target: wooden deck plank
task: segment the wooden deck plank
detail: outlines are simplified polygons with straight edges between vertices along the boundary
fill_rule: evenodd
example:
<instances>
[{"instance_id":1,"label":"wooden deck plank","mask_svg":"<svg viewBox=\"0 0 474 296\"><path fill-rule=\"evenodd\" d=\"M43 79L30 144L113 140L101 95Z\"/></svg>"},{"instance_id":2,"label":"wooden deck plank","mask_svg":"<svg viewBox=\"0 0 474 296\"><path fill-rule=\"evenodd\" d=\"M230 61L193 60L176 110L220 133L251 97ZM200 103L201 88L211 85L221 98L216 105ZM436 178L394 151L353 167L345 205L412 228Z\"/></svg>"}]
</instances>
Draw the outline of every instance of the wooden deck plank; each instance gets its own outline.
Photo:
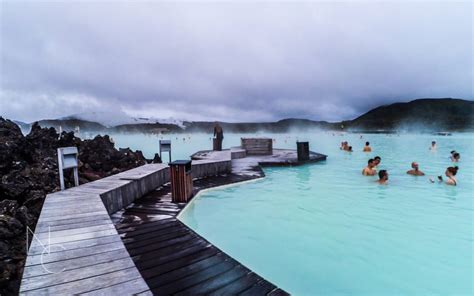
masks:
<instances>
[{"instance_id":1,"label":"wooden deck plank","mask_svg":"<svg viewBox=\"0 0 474 296\"><path fill-rule=\"evenodd\" d=\"M110 223L106 223L108 224L102 224L83 227L77 227L72 229L60 230L53 230L42 232L35 233L38 238L42 239L46 239L50 236L51 238L58 237L64 237L69 236L86 233L93 232L101 231L112 230L116 231L115 226Z\"/></svg>"},{"instance_id":2,"label":"wooden deck plank","mask_svg":"<svg viewBox=\"0 0 474 296\"><path fill-rule=\"evenodd\" d=\"M84 248L111 243L121 243L121 239L118 235L112 234L112 235L101 237L97 237L83 240L66 242L59 243L63 247L67 250L71 250ZM33 240L28 253L29 255L42 254L44 251L44 246L41 245L34 240ZM59 250L59 248L53 248L52 252L58 252L63 251L63 249ZM54 244L50 244L51 248L55 246Z\"/></svg>"},{"instance_id":3,"label":"wooden deck plank","mask_svg":"<svg viewBox=\"0 0 474 296\"><path fill-rule=\"evenodd\" d=\"M192 253L188 255L180 257L175 260L156 266L149 268L141 270L142 275L150 281L154 281L154 277L162 275L187 266L193 264L193 263L219 254L218 250L211 248L208 248Z\"/></svg>"},{"instance_id":4,"label":"wooden deck plank","mask_svg":"<svg viewBox=\"0 0 474 296\"><path fill-rule=\"evenodd\" d=\"M102 216L107 215L107 213L104 208L104 210L100 210L92 212L75 214L65 215L60 215L60 213L57 214L59 215L40 217L42 223L56 221L73 219L80 218L89 217L93 217L97 218L98 216Z\"/></svg>"},{"instance_id":5,"label":"wooden deck plank","mask_svg":"<svg viewBox=\"0 0 474 296\"><path fill-rule=\"evenodd\" d=\"M134 265L130 258L113 260L112 261L70 270L60 271L56 273L43 274L42 276L23 278L22 283L22 290L25 291L33 290L56 285L77 281L82 279L96 276L133 267Z\"/></svg>"},{"instance_id":6,"label":"wooden deck plank","mask_svg":"<svg viewBox=\"0 0 474 296\"><path fill-rule=\"evenodd\" d=\"M70 249L63 250L59 252L51 252L44 255L42 254L33 254L29 256L25 266L29 266L53 262L62 261L76 258L98 254L111 251L124 249L122 245L115 243L118 241L112 241L112 242L104 244L86 247L82 248Z\"/></svg>"},{"instance_id":7,"label":"wooden deck plank","mask_svg":"<svg viewBox=\"0 0 474 296\"><path fill-rule=\"evenodd\" d=\"M107 295L149 295L147 296L154 295L148 290L143 292L143 288L140 284L144 281L141 279L132 279L132 280L120 283L99 289L84 293L82 295L92 296Z\"/></svg>"},{"instance_id":8,"label":"wooden deck plank","mask_svg":"<svg viewBox=\"0 0 474 296\"><path fill-rule=\"evenodd\" d=\"M47 223L43 223L38 227L35 229L35 233L39 233L51 231L52 232L66 230L86 227L91 226L105 225L110 224L110 219L103 219L99 220L85 221L81 222L73 223L58 225L48 225Z\"/></svg>"},{"instance_id":9,"label":"wooden deck plank","mask_svg":"<svg viewBox=\"0 0 474 296\"><path fill-rule=\"evenodd\" d=\"M248 270L244 268L240 265L235 265L233 268L225 272L191 287L185 290L175 294L176 295L190 295L191 293L195 295L206 295L213 291L223 287L232 282L245 276L248 272Z\"/></svg>"},{"instance_id":10,"label":"wooden deck plank","mask_svg":"<svg viewBox=\"0 0 474 296\"><path fill-rule=\"evenodd\" d=\"M221 261L221 262L206 269L202 270L202 271L174 281L171 283L151 289L154 294L159 295L166 295L175 294L178 292L182 291L200 283L216 276L229 270L235 266L233 264L227 261ZM194 294L198 295L199 293Z\"/></svg>"},{"instance_id":11,"label":"wooden deck plank","mask_svg":"<svg viewBox=\"0 0 474 296\"><path fill-rule=\"evenodd\" d=\"M155 275L149 285L151 289L162 286L167 285L178 280L189 276L195 274L200 271L204 270L221 263L223 260L222 255L215 254L215 255L202 259L186 265L180 268L171 271L167 273L156 276Z\"/></svg>"},{"instance_id":12,"label":"wooden deck plank","mask_svg":"<svg viewBox=\"0 0 474 296\"><path fill-rule=\"evenodd\" d=\"M248 289L240 293L238 295L245 296L262 295L266 295L275 289L276 287L272 284L266 281L262 280L255 285L254 285Z\"/></svg>"},{"instance_id":13,"label":"wooden deck plank","mask_svg":"<svg viewBox=\"0 0 474 296\"><path fill-rule=\"evenodd\" d=\"M77 270L84 267L93 266L98 264L110 262L121 259L125 259L129 258L129 254L123 247L117 250L113 250L96 254L92 254L87 256L82 257L78 257L70 259L65 259L57 261L31 266L24 271L23 276L24 279L46 275L50 274L52 272L56 272L60 273L71 270L75 270L82 273L82 270ZM47 255L43 257L47 257Z\"/></svg>"},{"instance_id":14,"label":"wooden deck plank","mask_svg":"<svg viewBox=\"0 0 474 296\"><path fill-rule=\"evenodd\" d=\"M117 234L116 229L108 229L104 230L94 231L93 232L82 233L71 235L55 236L51 236L48 241L48 234L46 233L42 233L37 237L43 240L47 240L49 244L53 245L54 244L60 244L68 242L77 241L81 241L90 239L94 238L98 238L112 235Z\"/></svg>"},{"instance_id":15,"label":"wooden deck plank","mask_svg":"<svg viewBox=\"0 0 474 296\"><path fill-rule=\"evenodd\" d=\"M39 289L27 291L23 290L22 293L40 295L67 295L74 291L73 294L79 294L89 292L116 284L120 284L129 280L138 279L138 280L142 278L135 268L131 267L91 277L85 277L79 280L67 282L63 284L58 284L51 286L45 286ZM144 291L148 289L148 288L143 281L139 281L141 287L139 289Z\"/></svg>"},{"instance_id":16,"label":"wooden deck plank","mask_svg":"<svg viewBox=\"0 0 474 296\"><path fill-rule=\"evenodd\" d=\"M235 280L220 288L209 293L209 295L216 296L232 295L236 295L250 288L258 283L262 279L252 271L244 276Z\"/></svg>"},{"instance_id":17,"label":"wooden deck plank","mask_svg":"<svg viewBox=\"0 0 474 296\"><path fill-rule=\"evenodd\" d=\"M183 234L173 238L166 239L159 243L159 247L153 244L149 244L145 246L136 248L130 248L128 249L131 256L135 256L141 254L143 254L164 248L169 247L173 247L194 240L194 236L188 233Z\"/></svg>"}]
</instances>

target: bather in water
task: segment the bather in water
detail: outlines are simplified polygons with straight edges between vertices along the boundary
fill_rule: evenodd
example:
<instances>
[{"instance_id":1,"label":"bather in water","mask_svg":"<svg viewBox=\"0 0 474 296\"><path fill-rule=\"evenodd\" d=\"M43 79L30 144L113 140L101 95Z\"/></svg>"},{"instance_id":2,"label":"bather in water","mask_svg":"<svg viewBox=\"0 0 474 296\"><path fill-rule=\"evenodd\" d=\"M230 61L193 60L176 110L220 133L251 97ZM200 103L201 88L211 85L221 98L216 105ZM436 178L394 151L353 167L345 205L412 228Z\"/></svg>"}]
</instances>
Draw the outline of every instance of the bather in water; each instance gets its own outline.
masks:
<instances>
[{"instance_id":1,"label":"bather in water","mask_svg":"<svg viewBox=\"0 0 474 296\"><path fill-rule=\"evenodd\" d=\"M379 178L379 180L375 181L382 185L386 185L388 182L388 172L385 170L380 170L378 174Z\"/></svg>"},{"instance_id":2,"label":"bather in water","mask_svg":"<svg viewBox=\"0 0 474 296\"><path fill-rule=\"evenodd\" d=\"M425 175L421 170L420 172L418 163L414 162L413 161L411 165L412 169L408 171L407 170L407 174L415 176L423 176Z\"/></svg>"},{"instance_id":3,"label":"bather in water","mask_svg":"<svg viewBox=\"0 0 474 296\"><path fill-rule=\"evenodd\" d=\"M452 167L448 167L445 172L445 177L446 175L447 179L445 182L445 184L453 186L456 186L457 184L457 180L455 176L458 173L456 172L460 169L456 166ZM438 182L440 183L444 181L442 177L443 176L438 176ZM432 183L436 183L435 182L431 177L430 180Z\"/></svg>"},{"instance_id":4,"label":"bather in water","mask_svg":"<svg viewBox=\"0 0 474 296\"><path fill-rule=\"evenodd\" d=\"M381 158L380 156L376 156L375 158L374 156L374 168L377 169L377 167L381 162Z\"/></svg>"},{"instance_id":5,"label":"bather in water","mask_svg":"<svg viewBox=\"0 0 474 296\"><path fill-rule=\"evenodd\" d=\"M372 150L370 146L370 143L368 142L366 142L364 148L363 147L363 152L371 152Z\"/></svg>"},{"instance_id":6,"label":"bather in water","mask_svg":"<svg viewBox=\"0 0 474 296\"><path fill-rule=\"evenodd\" d=\"M460 158L460 154L458 152L454 151L453 153L452 151L451 158L452 162L459 162Z\"/></svg>"},{"instance_id":7,"label":"bather in water","mask_svg":"<svg viewBox=\"0 0 474 296\"><path fill-rule=\"evenodd\" d=\"M362 170L362 174L365 176L374 176L376 174L375 165L374 159L370 159L369 158L367 167L366 167Z\"/></svg>"}]
</instances>

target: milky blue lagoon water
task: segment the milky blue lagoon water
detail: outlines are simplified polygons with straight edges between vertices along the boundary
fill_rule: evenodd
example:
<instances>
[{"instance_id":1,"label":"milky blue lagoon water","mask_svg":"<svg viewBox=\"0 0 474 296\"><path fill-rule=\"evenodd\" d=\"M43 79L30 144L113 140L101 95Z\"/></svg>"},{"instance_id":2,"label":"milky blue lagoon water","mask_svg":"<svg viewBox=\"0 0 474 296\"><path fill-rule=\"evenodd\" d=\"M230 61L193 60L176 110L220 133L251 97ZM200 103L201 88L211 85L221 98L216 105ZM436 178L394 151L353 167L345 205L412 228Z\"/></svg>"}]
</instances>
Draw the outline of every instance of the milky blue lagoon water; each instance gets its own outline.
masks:
<instances>
[{"instance_id":1,"label":"milky blue lagoon water","mask_svg":"<svg viewBox=\"0 0 474 296\"><path fill-rule=\"evenodd\" d=\"M426 135L370 135L348 134L341 136L330 133L315 133L294 135L279 134L270 136L276 139L275 147L294 148L296 139L309 140L311 150L329 155L326 162L296 167L265 169L266 178L253 182L206 191L197 196L180 215L180 219L195 231L254 271L294 295L334 295L345 294L368 295L471 295L473 291L473 234L474 146L472 134L456 134L449 137ZM173 139L174 158L185 158L197 150L211 147L209 135L199 134L182 141L183 135L166 136ZM446 167L452 165L449 156L451 149L461 153L457 187L429 183L428 176L444 175ZM149 158L157 149L157 136L115 136L117 146L130 146L134 149L141 149ZM390 175L389 186L378 185L373 177L362 177L361 172L368 159L377 155L382 157L381 169L387 169ZM417 161L427 177L416 177L405 175L412 161ZM238 146L240 135L226 135L224 146ZM356 150L352 153L339 151L341 140L347 140ZM373 153L360 152L366 140L371 142ZM432 139L438 141L438 149L435 153L428 150Z\"/></svg>"}]
</instances>

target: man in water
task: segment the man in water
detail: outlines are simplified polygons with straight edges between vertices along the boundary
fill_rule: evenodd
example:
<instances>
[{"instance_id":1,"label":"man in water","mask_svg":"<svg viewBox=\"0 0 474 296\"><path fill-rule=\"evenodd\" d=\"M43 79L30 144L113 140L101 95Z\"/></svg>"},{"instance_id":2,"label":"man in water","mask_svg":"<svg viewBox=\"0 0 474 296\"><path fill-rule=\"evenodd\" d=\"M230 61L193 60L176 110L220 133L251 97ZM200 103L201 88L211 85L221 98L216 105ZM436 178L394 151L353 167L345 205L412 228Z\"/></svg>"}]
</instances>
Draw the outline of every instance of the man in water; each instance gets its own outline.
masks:
<instances>
[{"instance_id":1,"label":"man in water","mask_svg":"<svg viewBox=\"0 0 474 296\"><path fill-rule=\"evenodd\" d=\"M368 162L368 166L363 169L362 174L365 176L373 176L377 173L376 172L374 164L374 159L369 159Z\"/></svg>"},{"instance_id":2,"label":"man in water","mask_svg":"<svg viewBox=\"0 0 474 296\"><path fill-rule=\"evenodd\" d=\"M370 146L370 143L368 142L366 142L364 149L363 147L363 152L371 152L372 150Z\"/></svg>"},{"instance_id":3,"label":"man in water","mask_svg":"<svg viewBox=\"0 0 474 296\"><path fill-rule=\"evenodd\" d=\"M433 151L435 151L437 149L436 145L436 141L432 141L431 146L429 149Z\"/></svg>"},{"instance_id":4,"label":"man in water","mask_svg":"<svg viewBox=\"0 0 474 296\"><path fill-rule=\"evenodd\" d=\"M381 157L377 156L375 157L374 158L374 167L376 170L377 166L381 163Z\"/></svg>"},{"instance_id":5,"label":"man in water","mask_svg":"<svg viewBox=\"0 0 474 296\"><path fill-rule=\"evenodd\" d=\"M215 136L214 143L214 150L219 151L223 150L222 149L222 142L224 137L223 135L223 131L222 127L217 123L219 122L215 122L214 131L214 138Z\"/></svg>"},{"instance_id":6,"label":"man in water","mask_svg":"<svg viewBox=\"0 0 474 296\"><path fill-rule=\"evenodd\" d=\"M341 141L341 145L340 149L346 151L347 151L349 146L348 147L348 142L346 141L342 142Z\"/></svg>"},{"instance_id":7,"label":"man in water","mask_svg":"<svg viewBox=\"0 0 474 296\"><path fill-rule=\"evenodd\" d=\"M425 174L421 171L419 169L418 163L414 162L411 163L412 170L407 171L407 174L415 176L424 176Z\"/></svg>"},{"instance_id":8,"label":"man in water","mask_svg":"<svg viewBox=\"0 0 474 296\"><path fill-rule=\"evenodd\" d=\"M379 178L379 180L377 180L378 183L384 185L386 185L388 181L388 172L385 170L380 170L378 174Z\"/></svg>"}]
</instances>

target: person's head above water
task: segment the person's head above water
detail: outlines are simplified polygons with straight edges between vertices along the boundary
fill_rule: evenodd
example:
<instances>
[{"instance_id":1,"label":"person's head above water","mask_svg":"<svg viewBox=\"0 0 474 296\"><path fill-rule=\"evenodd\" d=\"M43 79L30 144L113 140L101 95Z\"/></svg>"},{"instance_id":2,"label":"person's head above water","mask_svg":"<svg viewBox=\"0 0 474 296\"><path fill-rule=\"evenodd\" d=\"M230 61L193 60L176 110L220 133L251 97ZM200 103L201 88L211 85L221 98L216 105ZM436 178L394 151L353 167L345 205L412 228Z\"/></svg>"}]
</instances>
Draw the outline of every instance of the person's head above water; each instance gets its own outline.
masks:
<instances>
[{"instance_id":1,"label":"person's head above water","mask_svg":"<svg viewBox=\"0 0 474 296\"><path fill-rule=\"evenodd\" d=\"M449 177L450 176L454 176L456 175L459 168L456 166L452 167L448 167L446 170L445 175Z\"/></svg>"},{"instance_id":2,"label":"person's head above water","mask_svg":"<svg viewBox=\"0 0 474 296\"><path fill-rule=\"evenodd\" d=\"M380 170L378 174L380 180L388 180L388 172L385 170Z\"/></svg>"},{"instance_id":3,"label":"person's head above water","mask_svg":"<svg viewBox=\"0 0 474 296\"><path fill-rule=\"evenodd\" d=\"M453 159L458 160L460 159L460 154L458 152L454 152L452 155Z\"/></svg>"},{"instance_id":4,"label":"person's head above water","mask_svg":"<svg viewBox=\"0 0 474 296\"><path fill-rule=\"evenodd\" d=\"M368 162L368 167L372 168L373 167L375 166L374 159L369 159Z\"/></svg>"},{"instance_id":5,"label":"person's head above water","mask_svg":"<svg viewBox=\"0 0 474 296\"><path fill-rule=\"evenodd\" d=\"M431 142L432 146L436 145L436 141L433 141Z\"/></svg>"},{"instance_id":6,"label":"person's head above water","mask_svg":"<svg viewBox=\"0 0 474 296\"><path fill-rule=\"evenodd\" d=\"M368 146L371 144L368 142L366 142L365 145Z\"/></svg>"},{"instance_id":7,"label":"person's head above water","mask_svg":"<svg viewBox=\"0 0 474 296\"><path fill-rule=\"evenodd\" d=\"M375 166L376 165L378 165L381 161L381 157L378 156L374 157Z\"/></svg>"},{"instance_id":8,"label":"person's head above water","mask_svg":"<svg viewBox=\"0 0 474 296\"><path fill-rule=\"evenodd\" d=\"M417 162L412 162L411 165L412 168L416 170L418 170L419 167Z\"/></svg>"},{"instance_id":9,"label":"person's head above water","mask_svg":"<svg viewBox=\"0 0 474 296\"><path fill-rule=\"evenodd\" d=\"M352 146L349 146L348 149L348 151L352 151Z\"/></svg>"}]
</instances>

